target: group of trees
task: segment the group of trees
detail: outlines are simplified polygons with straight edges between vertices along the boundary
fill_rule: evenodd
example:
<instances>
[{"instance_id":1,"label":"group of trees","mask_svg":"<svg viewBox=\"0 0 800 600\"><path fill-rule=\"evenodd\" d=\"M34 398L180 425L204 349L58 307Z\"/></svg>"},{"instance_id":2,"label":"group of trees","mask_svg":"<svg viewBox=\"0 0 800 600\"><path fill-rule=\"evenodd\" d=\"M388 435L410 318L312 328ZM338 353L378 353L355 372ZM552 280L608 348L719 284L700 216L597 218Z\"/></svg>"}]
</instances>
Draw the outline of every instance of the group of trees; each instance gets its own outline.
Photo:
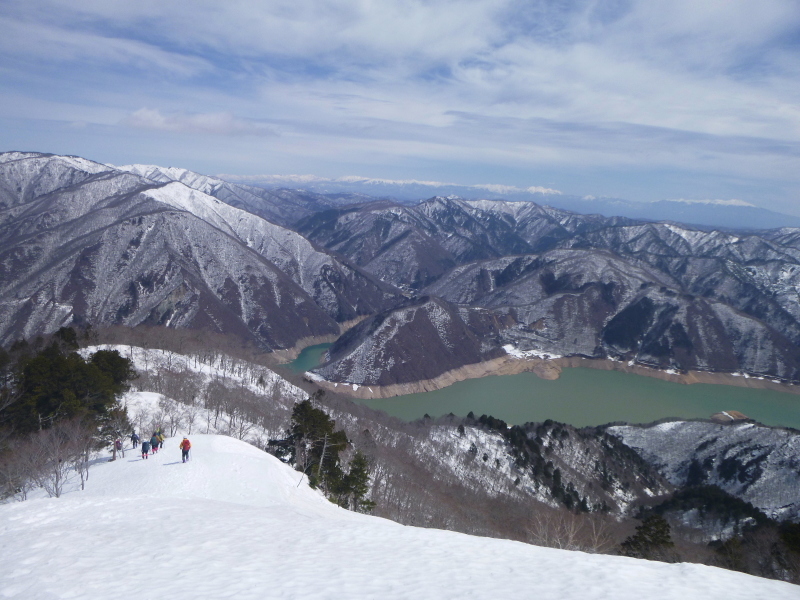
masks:
<instances>
[{"instance_id":1,"label":"group of trees","mask_svg":"<svg viewBox=\"0 0 800 600\"><path fill-rule=\"evenodd\" d=\"M365 497L369 491L369 462L363 453L355 451L349 462L346 473L342 467L341 454L347 450L350 443L344 431L335 429L336 423L323 409L314 407L311 398L295 404L292 414L291 424L283 439L269 441L270 446L277 456L284 458L291 464L308 476L310 485L321 489L333 501L346 508L361 512L370 512L376 505ZM313 397L318 400L321 393Z\"/></svg>"},{"instance_id":2,"label":"group of trees","mask_svg":"<svg viewBox=\"0 0 800 600\"><path fill-rule=\"evenodd\" d=\"M78 334L73 328L62 328L48 339L39 338L32 343L22 341L14 343L9 350L0 349L0 491L3 497L14 496L24 499L31 487L42 486L50 496L60 496L67 477L73 471L79 475L82 487L88 474L88 465L92 452L112 442L130 428L125 409L118 402L119 396L127 389L128 383L136 375L129 360L110 350L100 350L85 358L78 351Z\"/></svg>"}]
</instances>

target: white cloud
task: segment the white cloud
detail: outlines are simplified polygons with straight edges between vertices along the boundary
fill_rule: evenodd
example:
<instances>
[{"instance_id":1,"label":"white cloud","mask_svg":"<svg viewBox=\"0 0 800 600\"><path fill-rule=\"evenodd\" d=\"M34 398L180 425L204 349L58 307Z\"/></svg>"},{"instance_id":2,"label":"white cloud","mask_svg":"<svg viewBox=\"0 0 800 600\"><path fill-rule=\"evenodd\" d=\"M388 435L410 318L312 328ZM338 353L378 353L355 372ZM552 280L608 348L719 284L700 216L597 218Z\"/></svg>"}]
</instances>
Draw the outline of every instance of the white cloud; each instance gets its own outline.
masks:
<instances>
[{"instance_id":1,"label":"white cloud","mask_svg":"<svg viewBox=\"0 0 800 600\"><path fill-rule=\"evenodd\" d=\"M165 73L171 77L187 77L209 71L211 67L207 60L189 54L164 50L154 45L138 40L62 27L46 23L15 19L0 14L0 28L4 32L0 39L0 56L11 57L28 64L33 61L48 64L81 64L92 68L135 69L141 72L154 71Z\"/></svg>"},{"instance_id":2,"label":"white cloud","mask_svg":"<svg viewBox=\"0 0 800 600\"><path fill-rule=\"evenodd\" d=\"M226 135L249 135L270 136L276 134L271 128L259 123L239 119L226 112L216 113L194 114L173 113L165 114L156 109L142 108L123 119L122 123L130 127L180 133Z\"/></svg>"},{"instance_id":3,"label":"white cloud","mask_svg":"<svg viewBox=\"0 0 800 600\"><path fill-rule=\"evenodd\" d=\"M373 178L352 175L335 178L327 178L314 175L276 175L272 174L252 175L218 174L217 177L234 181L260 183L273 185L292 184L335 183L394 186L419 186L437 188L448 188L453 187L469 189L486 190L499 195L517 194L522 193L552 195L562 195L561 191L541 186L533 186L522 188L516 186L500 184L461 184L452 182L432 181L409 179L405 180Z\"/></svg>"},{"instance_id":4,"label":"white cloud","mask_svg":"<svg viewBox=\"0 0 800 600\"><path fill-rule=\"evenodd\" d=\"M666 201L690 204L705 204L710 205L733 206L754 207L755 205L739 199L684 199L669 199Z\"/></svg>"},{"instance_id":5,"label":"white cloud","mask_svg":"<svg viewBox=\"0 0 800 600\"><path fill-rule=\"evenodd\" d=\"M553 195L560 195L563 193L558 190L541 186L532 186L525 188L521 188L514 186L499 184L476 184L478 185L467 186L476 189L484 189L497 194L504 195L523 193Z\"/></svg>"}]
</instances>

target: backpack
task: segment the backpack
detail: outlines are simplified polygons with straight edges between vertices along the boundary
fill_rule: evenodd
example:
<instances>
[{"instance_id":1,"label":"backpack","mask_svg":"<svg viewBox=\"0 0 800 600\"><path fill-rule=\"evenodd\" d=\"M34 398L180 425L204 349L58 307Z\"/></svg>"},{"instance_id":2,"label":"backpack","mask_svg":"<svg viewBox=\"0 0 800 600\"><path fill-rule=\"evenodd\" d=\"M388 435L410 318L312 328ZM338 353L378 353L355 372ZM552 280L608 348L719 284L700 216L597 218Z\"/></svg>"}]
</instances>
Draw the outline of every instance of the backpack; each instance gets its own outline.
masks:
<instances>
[{"instance_id":1,"label":"backpack","mask_svg":"<svg viewBox=\"0 0 800 600\"><path fill-rule=\"evenodd\" d=\"M191 446L191 444L189 440L187 439L183 440L183 441L181 446L184 451L186 451L190 450Z\"/></svg>"}]
</instances>

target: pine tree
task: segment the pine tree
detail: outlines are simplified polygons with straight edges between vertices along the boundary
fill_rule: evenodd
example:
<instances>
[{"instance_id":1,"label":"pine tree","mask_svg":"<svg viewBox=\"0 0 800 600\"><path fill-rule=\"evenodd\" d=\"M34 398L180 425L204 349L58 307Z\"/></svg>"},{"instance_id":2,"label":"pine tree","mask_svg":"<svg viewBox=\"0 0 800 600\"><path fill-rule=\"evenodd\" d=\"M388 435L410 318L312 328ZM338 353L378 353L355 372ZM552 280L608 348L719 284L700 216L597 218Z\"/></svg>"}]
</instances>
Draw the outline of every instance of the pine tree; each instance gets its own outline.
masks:
<instances>
[{"instance_id":1,"label":"pine tree","mask_svg":"<svg viewBox=\"0 0 800 600\"><path fill-rule=\"evenodd\" d=\"M671 530L669 524L662 516L653 514L644 519L641 525L637 526L635 534L629 537L621 544L620 553L625 556L670 562L679 562L680 558L674 550L674 544L671 538Z\"/></svg>"},{"instance_id":2,"label":"pine tree","mask_svg":"<svg viewBox=\"0 0 800 600\"><path fill-rule=\"evenodd\" d=\"M136 376L129 360L119 355L118 351L100 350L86 360L74 350L75 334L72 329L66 328L59 331L54 341L33 355L21 353L13 365L5 364L2 389L3 402L0 406L0 422L18 435L45 429L60 421L78 418L89 418L102 428L112 421L117 421L116 414L120 409L116 399L127 389L127 382ZM7 357L1 357L6 364L10 361Z\"/></svg>"},{"instance_id":3,"label":"pine tree","mask_svg":"<svg viewBox=\"0 0 800 600\"><path fill-rule=\"evenodd\" d=\"M356 451L350 462L348 474L343 478L344 504L340 504L357 512L369 512L375 507L375 503L364 498L369 491L369 461L360 451Z\"/></svg>"},{"instance_id":4,"label":"pine tree","mask_svg":"<svg viewBox=\"0 0 800 600\"><path fill-rule=\"evenodd\" d=\"M344 431L335 431L335 422L322 410L314 407L310 398L294 405L291 424L286 441L289 448L290 461L309 476L309 483L315 488L318 484L328 491L337 488L344 476L341 469L339 454L350 444Z\"/></svg>"}]
</instances>

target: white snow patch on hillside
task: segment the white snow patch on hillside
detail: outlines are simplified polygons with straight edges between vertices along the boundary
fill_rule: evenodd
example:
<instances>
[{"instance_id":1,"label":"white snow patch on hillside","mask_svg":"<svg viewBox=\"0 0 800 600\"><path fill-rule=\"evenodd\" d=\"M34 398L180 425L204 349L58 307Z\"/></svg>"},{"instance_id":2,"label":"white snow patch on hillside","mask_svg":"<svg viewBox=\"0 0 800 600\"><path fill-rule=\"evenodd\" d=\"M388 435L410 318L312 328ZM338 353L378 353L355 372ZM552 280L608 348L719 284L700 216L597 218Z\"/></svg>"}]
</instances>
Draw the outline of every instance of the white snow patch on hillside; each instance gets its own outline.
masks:
<instances>
[{"instance_id":1,"label":"white snow patch on hillside","mask_svg":"<svg viewBox=\"0 0 800 600\"><path fill-rule=\"evenodd\" d=\"M256 393L263 393L266 388L277 387L282 396L297 401L305 399L307 393L268 368L222 354L214 354L210 353L206 356L189 356L162 349L147 349L130 345L102 345L86 347L80 351L85 357L99 350L116 350L122 356L131 360L135 371L144 371L164 369L176 372L191 372L199 374L208 380L213 378L226 380L239 387L248 389Z\"/></svg>"},{"instance_id":2,"label":"white snow patch on hillside","mask_svg":"<svg viewBox=\"0 0 800 600\"><path fill-rule=\"evenodd\" d=\"M511 344L508 344L503 347L507 354L515 358L521 359L532 358L536 358L548 360L551 359L561 358L561 355L544 351L537 349L526 350L524 351L518 349Z\"/></svg>"}]
</instances>

